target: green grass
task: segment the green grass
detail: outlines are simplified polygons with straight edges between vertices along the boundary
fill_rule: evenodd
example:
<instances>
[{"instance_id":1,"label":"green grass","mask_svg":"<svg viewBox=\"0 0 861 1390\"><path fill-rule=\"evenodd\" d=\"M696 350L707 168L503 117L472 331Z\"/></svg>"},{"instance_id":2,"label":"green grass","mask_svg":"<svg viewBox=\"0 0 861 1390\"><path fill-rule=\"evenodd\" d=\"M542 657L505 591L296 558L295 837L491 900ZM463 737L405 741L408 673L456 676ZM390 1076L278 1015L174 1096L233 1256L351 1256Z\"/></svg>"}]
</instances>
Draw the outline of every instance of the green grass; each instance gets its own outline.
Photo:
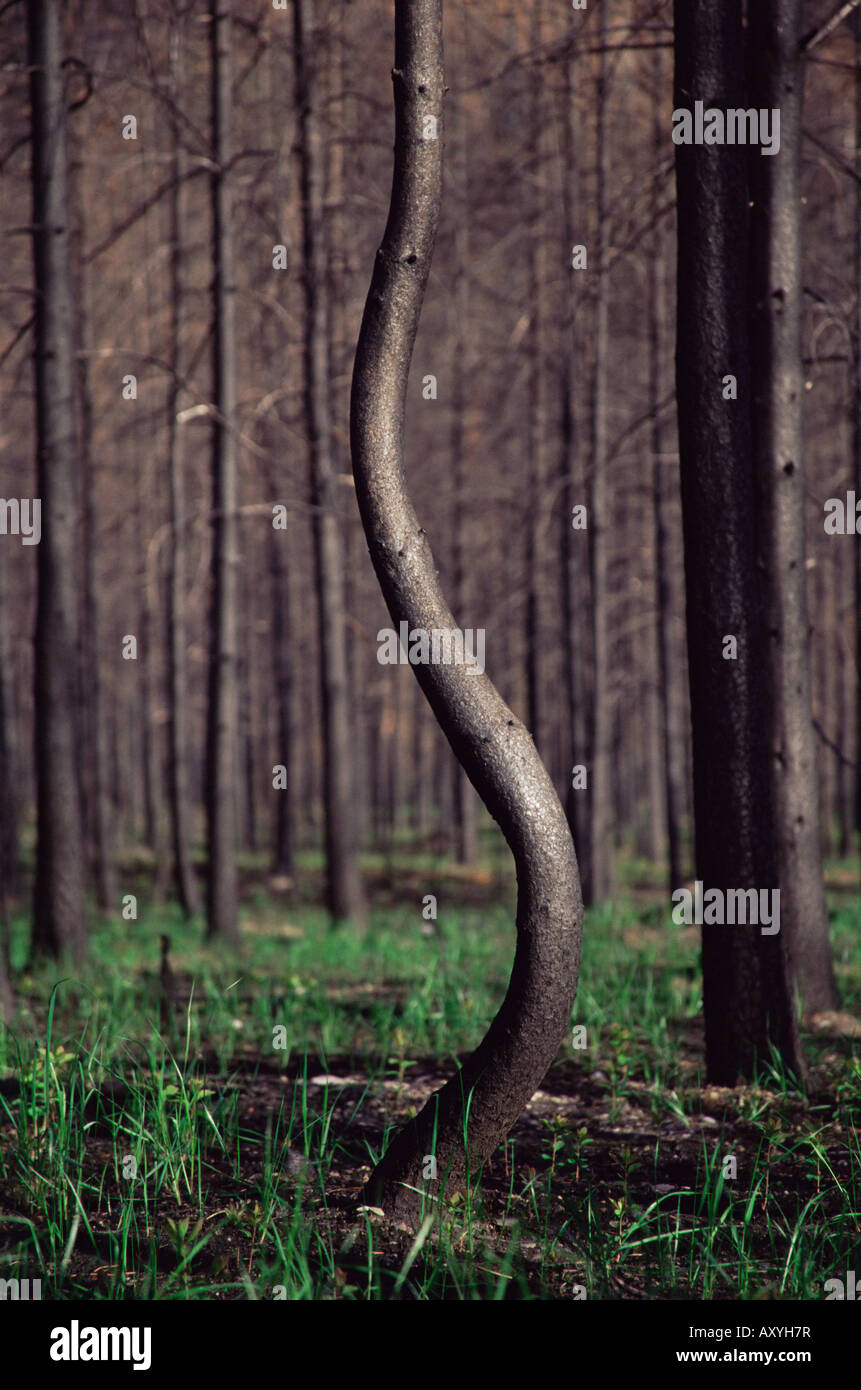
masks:
<instances>
[{"instance_id":1,"label":"green grass","mask_svg":"<svg viewBox=\"0 0 861 1390\"><path fill-rule=\"evenodd\" d=\"M0 1277L41 1278L45 1298L473 1299L603 1297L822 1298L824 1279L843 1272L860 1239L859 1044L850 1038L806 1037L813 1078L805 1096L777 1066L765 1070L758 1085L716 1095L703 1087L697 934L671 927L658 908L622 904L587 921L579 992L572 1022L586 1027L586 1048L563 1047L537 1101L495 1157L469 1201L450 1204L409 1234L355 1208L361 1182L410 1104L398 1088L430 1071L437 1086L481 1037L505 990L515 941L510 906L452 910L440 894L440 936L422 935L421 901L376 912L366 933L331 932L319 910L278 906L258 895L245 911L243 947L232 955L203 945L201 928L168 909L142 912L139 922L105 922L92 935L92 958L82 974L44 965L16 980L23 1010L14 1031L0 1031L0 1078L17 1080L0 1098ZM861 1016L861 906L842 906L833 927L835 957L847 1011ZM159 1034L158 939L170 935L173 972L189 985L167 1040ZM13 923L14 960L22 968L27 946L25 923ZM286 923L303 934L281 936Z\"/></svg>"}]
</instances>

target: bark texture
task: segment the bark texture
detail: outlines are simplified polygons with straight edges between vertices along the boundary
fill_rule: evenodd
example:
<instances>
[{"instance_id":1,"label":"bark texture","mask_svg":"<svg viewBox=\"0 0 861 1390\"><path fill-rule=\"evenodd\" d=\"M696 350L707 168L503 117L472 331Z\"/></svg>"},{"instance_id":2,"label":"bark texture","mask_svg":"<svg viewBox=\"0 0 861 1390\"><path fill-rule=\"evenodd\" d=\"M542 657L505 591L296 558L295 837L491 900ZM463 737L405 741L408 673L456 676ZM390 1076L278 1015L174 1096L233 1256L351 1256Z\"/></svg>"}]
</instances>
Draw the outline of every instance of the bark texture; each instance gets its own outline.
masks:
<instances>
[{"instance_id":1,"label":"bark texture","mask_svg":"<svg viewBox=\"0 0 861 1390\"><path fill-rule=\"evenodd\" d=\"M772 816L764 665L765 637L756 567L756 511L750 414L751 378L747 314L749 274L749 232L746 151L742 146L676 146L678 233L677 384L693 748L696 876L709 888L774 890L778 885ZM782 933L763 935L758 925L703 927L703 967L707 1073L710 1081L731 1086L769 1060L770 1043L776 1046L786 1067L804 1072ZM724 109L745 106L741 0L675 0L675 107L692 107L695 99ZM737 659L725 659L727 636L737 641ZM726 396L728 375L737 378L737 400Z\"/></svg>"},{"instance_id":2,"label":"bark texture","mask_svg":"<svg viewBox=\"0 0 861 1390\"><path fill-rule=\"evenodd\" d=\"M751 106L781 110L781 147L778 155L764 158L756 147L751 151L753 284L753 423L759 507L760 565L764 577L771 771L782 930L786 935L792 979L802 996L805 1014L837 1008L840 1004L832 961L823 876L816 750L812 720L804 529L805 490L801 324L803 281L800 215L800 164L803 64L800 49L802 0L758 0L749 15Z\"/></svg>"},{"instance_id":3,"label":"bark texture","mask_svg":"<svg viewBox=\"0 0 861 1390\"><path fill-rule=\"evenodd\" d=\"M611 700L609 615L608 534L609 484L608 476L607 401L609 284L608 272L607 201L609 178L609 152L607 122L607 5L601 8L599 69L596 100L597 142L596 240L595 361L592 409L592 451L588 525L590 540L591 597L593 636L592 731L591 765L588 770L590 789L590 846L584 883L586 902L598 904L613 897L613 840L612 769L613 711Z\"/></svg>"},{"instance_id":4,"label":"bark texture","mask_svg":"<svg viewBox=\"0 0 861 1390\"><path fill-rule=\"evenodd\" d=\"M182 438L178 418L181 406L181 382L184 370L182 335L183 284L184 168L178 110L182 86L182 19L177 9L173 14L170 44L170 80L173 105L171 127L173 188L171 192L169 220L171 297L169 336L169 356L172 373L168 393L168 454L171 534L168 567L168 705L170 712L169 741L169 780L171 831L176 891L185 917L193 917L199 909L199 895L191 857L192 817L188 791L187 681L185 615L187 532Z\"/></svg>"},{"instance_id":5,"label":"bark texture","mask_svg":"<svg viewBox=\"0 0 861 1390\"><path fill-rule=\"evenodd\" d=\"M564 813L527 730L504 703L489 678L462 665L425 664L413 669L440 725L476 789L505 834L518 868L517 949L507 995L485 1038L457 1074L395 1138L368 1183L364 1199L394 1215L414 1219L430 1195L463 1191L510 1127L542 1079L564 1035L576 990L582 922L582 902L574 848ZM415 629L453 628L455 623L439 587L433 556L408 496L403 469L404 406L411 356L428 274L440 207L443 74L441 0L397 0L395 12L395 163L389 219L377 257L358 344L351 401L351 443L358 502L374 567L395 628L404 619ZM438 1180L424 1178L427 1156L437 1159Z\"/></svg>"},{"instance_id":6,"label":"bark texture","mask_svg":"<svg viewBox=\"0 0 861 1390\"><path fill-rule=\"evenodd\" d=\"M77 711L79 695L78 677L80 508L78 443L76 426L74 330L67 178L67 100L62 39L62 6L58 0L35 0L28 8L29 61L31 70L33 222L36 299L35 351L37 470L42 526L38 558L38 592L35 653L35 709L37 789L37 837L33 943L35 951L53 955L68 949L78 961L86 954L83 845Z\"/></svg>"},{"instance_id":7,"label":"bark texture","mask_svg":"<svg viewBox=\"0 0 861 1390\"><path fill-rule=\"evenodd\" d=\"M238 553L235 348L235 299L232 203L229 168L232 151L232 104L231 11L227 5L212 10L212 63L213 141L216 169L212 181L213 225L215 266L213 298L214 322L214 403L217 414L214 426L213 479L212 629L211 636L208 747L208 882L207 903L208 935L238 941L238 879L236 859L236 819L238 760L238 638L237 615Z\"/></svg>"},{"instance_id":8,"label":"bark texture","mask_svg":"<svg viewBox=\"0 0 861 1390\"><path fill-rule=\"evenodd\" d=\"M336 473L332 451L332 429L329 402L329 272L326 247L325 161L320 121L317 55L321 36L314 34L314 0L294 0L297 99L299 104L299 148L302 190L305 312L305 409L310 461L314 551L319 606L319 656L323 727L325 831L328 906L333 925L348 921L361 923L367 914L357 855L353 776L354 746L350 717L347 652L344 561L344 542L337 514Z\"/></svg>"}]
</instances>

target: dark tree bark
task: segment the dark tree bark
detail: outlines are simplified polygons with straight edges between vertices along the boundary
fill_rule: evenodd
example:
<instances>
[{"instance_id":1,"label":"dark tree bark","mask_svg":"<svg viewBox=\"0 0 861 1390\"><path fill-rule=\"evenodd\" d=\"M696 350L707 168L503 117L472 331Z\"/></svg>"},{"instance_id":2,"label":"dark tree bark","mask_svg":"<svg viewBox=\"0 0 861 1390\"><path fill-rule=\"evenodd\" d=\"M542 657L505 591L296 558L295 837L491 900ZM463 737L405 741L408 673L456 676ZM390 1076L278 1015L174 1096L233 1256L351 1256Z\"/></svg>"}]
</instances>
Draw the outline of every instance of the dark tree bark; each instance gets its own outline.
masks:
<instances>
[{"instance_id":1,"label":"dark tree bark","mask_svg":"<svg viewBox=\"0 0 861 1390\"><path fill-rule=\"evenodd\" d=\"M88 204L86 170L84 166L69 191L73 229L71 254L77 280L75 296L75 325L77 392L79 411L79 465L83 488L82 544L84 565L80 583L84 594L82 635L80 709L85 754L82 763L83 824L91 878L94 883L98 908L105 915L117 911L117 885L114 858L113 813L107 778L108 745L101 654L104 603L103 588L99 583L98 562L100 551L98 539L96 462L92 451L93 409L90 373L89 329L91 278L81 252ZM85 124L81 139L87 141L86 111L81 114Z\"/></svg>"},{"instance_id":2,"label":"dark tree bark","mask_svg":"<svg viewBox=\"0 0 861 1390\"><path fill-rule=\"evenodd\" d=\"M224 1L211 12L212 110L215 171L211 182L215 263L213 292L214 332L213 378L214 382L213 494L212 611L208 729L208 862L207 915L209 936L238 942L238 881L236 857L236 808L238 795L238 623L237 618L238 550L235 350L235 298L232 205L229 165L232 153L232 12Z\"/></svg>"},{"instance_id":3,"label":"dark tree bark","mask_svg":"<svg viewBox=\"0 0 861 1390\"><path fill-rule=\"evenodd\" d=\"M422 1207L424 1194L445 1189L449 1196L469 1185L540 1083L565 1033L576 989L583 908L576 859L565 816L527 730L506 706L487 676L460 665L415 665L414 672L450 745L506 837L516 861L518 885L517 948L507 995L484 1040L458 1073L395 1138L367 1184L364 1198L391 1214L413 1219ZM351 408L351 439L357 496L373 564L395 628L404 619L413 629L454 628L454 621L438 585L433 556L406 491L403 454L404 409L411 356L429 270L441 199L442 21L440 0L396 0L394 89L396 118L395 165L389 218L367 298L355 363ZM435 1155L439 1181L423 1187L424 1157ZM427 117L439 122L438 138L428 138Z\"/></svg>"},{"instance_id":4,"label":"dark tree bark","mask_svg":"<svg viewBox=\"0 0 861 1390\"><path fill-rule=\"evenodd\" d=\"M541 585L545 532L545 513L548 474L547 459L548 418L547 315L548 246L547 241L548 187L548 147L550 123L543 98L546 80L539 63L534 63L530 80L532 181L535 187L529 216L524 218L523 233L527 248L529 268L528 314L529 384L528 486L530 503L525 524L525 575L524 642L526 661L527 718L530 731L540 754L547 755L547 722L545 706L547 702L546 639ZM540 51L542 40L543 0L533 0L530 42L534 51Z\"/></svg>"},{"instance_id":5,"label":"dark tree bark","mask_svg":"<svg viewBox=\"0 0 861 1390\"><path fill-rule=\"evenodd\" d=\"M173 110L171 127L173 188L170 197L169 232L171 293L170 297L169 358L171 373L168 390L168 457L170 500L170 543L168 565L168 630L169 794L175 887L182 911L188 919L199 911L199 893L191 858L191 807L189 802L187 753L189 736L186 717L188 690L187 686L185 618L187 533L182 438L178 417L181 406L181 381L184 371L182 328L184 286L183 279L184 172L178 109L182 91L182 19L178 9L173 10L170 43L170 79Z\"/></svg>"},{"instance_id":6,"label":"dark tree bark","mask_svg":"<svg viewBox=\"0 0 861 1390\"><path fill-rule=\"evenodd\" d=\"M362 923L367 913L357 854L354 804L353 751L348 682L343 538L337 515L336 473L333 462L328 349L329 320L327 254L325 240L325 162L318 104L316 52L321 38L314 33L314 0L294 0L296 77L299 112L299 152L302 180L305 323L305 407L310 458L315 564L320 611L319 632L320 680L324 738L324 794L328 908L334 925L349 921Z\"/></svg>"},{"instance_id":7,"label":"dark tree bark","mask_svg":"<svg viewBox=\"0 0 861 1390\"><path fill-rule=\"evenodd\" d=\"M778 884L771 806L765 683L760 675L766 644L756 573L756 522L750 411L751 383L746 312L749 264L746 152L742 146L676 146L678 225L678 302L676 368L687 597L687 621L693 742L696 875L708 889L776 889ZM768 1061L773 1042L788 1069L804 1072L789 981L784 934L763 935L759 925L703 926L702 940L707 1075L712 1082L732 1085ZM675 107L691 107L695 98L724 109L744 106L742 0L675 0ZM723 380L729 373L737 378L738 400L724 399ZM731 634L738 643L738 659L724 659L724 638Z\"/></svg>"},{"instance_id":8,"label":"dark tree bark","mask_svg":"<svg viewBox=\"0 0 861 1390\"><path fill-rule=\"evenodd\" d=\"M81 345L79 361L79 391L81 403L81 461L84 478L85 621L85 668L89 675L82 688L88 728L87 742L89 757L88 793L91 805L92 861L98 907L104 915L117 910L117 884L114 856L113 817L107 777L108 745L106 721L104 717L104 686L100 663L103 605L97 569L98 544L97 540L95 464L90 445L92 412L86 351L86 315L83 308L86 298L86 288L83 282L80 287L79 341Z\"/></svg>"},{"instance_id":9,"label":"dark tree bark","mask_svg":"<svg viewBox=\"0 0 861 1390\"><path fill-rule=\"evenodd\" d=\"M854 331L853 378L851 387L853 407L853 484L857 497L861 497L861 178L854 181L854 263L853 267L856 310ZM861 678L856 683L855 728L855 830L861 833ZM854 17L856 71L854 87L855 147L857 161L861 147L861 10ZM854 554L855 624L855 655L856 671L861 673L861 545L855 544Z\"/></svg>"},{"instance_id":10,"label":"dark tree bark","mask_svg":"<svg viewBox=\"0 0 861 1390\"><path fill-rule=\"evenodd\" d=\"M78 602L80 519L78 438L76 433L74 328L67 177L67 99L61 31L63 6L56 0L33 0L27 11L31 77L33 226L36 299L35 352L37 457L42 529L38 558L38 594L35 649L35 751L37 775L37 834L33 945L36 952L55 955L68 949L78 962L86 955L84 868L77 712L79 611Z\"/></svg>"},{"instance_id":11,"label":"dark tree bark","mask_svg":"<svg viewBox=\"0 0 861 1390\"><path fill-rule=\"evenodd\" d=\"M15 1021L17 1006L12 984L11 973L9 922L5 892L0 889L0 1021L8 1026Z\"/></svg>"},{"instance_id":12,"label":"dark tree bark","mask_svg":"<svg viewBox=\"0 0 861 1390\"><path fill-rule=\"evenodd\" d=\"M800 165L803 68L801 53L801 0L759 0L749 11L750 105L781 111L781 146L778 156L764 158L756 147L751 151L753 288L752 302L753 424L759 515L760 566L764 579L770 765L781 912L781 932L785 932L792 976L802 995L805 1015L840 1006L832 962L823 879L815 737L812 723L804 527L805 479L803 429L803 383L801 351L802 274Z\"/></svg>"},{"instance_id":13,"label":"dark tree bark","mask_svg":"<svg viewBox=\"0 0 861 1390\"><path fill-rule=\"evenodd\" d=\"M274 673L277 701L278 761L286 769L286 788L277 791L273 869L275 873L292 879L295 873L295 813L298 779L296 752L298 731L295 710L292 647L292 588L287 551L287 536L283 531L270 528L270 560L272 580L273 648Z\"/></svg>"},{"instance_id":14,"label":"dark tree bark","mask_svg":"<svg viewBox=\"0 0 861 1390\"><path fill-rule=\"evenodd\" d=\"M8 595L5 586L4 556L0 554L0 1021L11 1025L15 1015L15 1000L11 982L9 915L10 897L16 896L20 887L19 820L20 794L18 784L18 759L16 755L13 696L14 684L7 628Z\"/></svg>"}]
</instances>

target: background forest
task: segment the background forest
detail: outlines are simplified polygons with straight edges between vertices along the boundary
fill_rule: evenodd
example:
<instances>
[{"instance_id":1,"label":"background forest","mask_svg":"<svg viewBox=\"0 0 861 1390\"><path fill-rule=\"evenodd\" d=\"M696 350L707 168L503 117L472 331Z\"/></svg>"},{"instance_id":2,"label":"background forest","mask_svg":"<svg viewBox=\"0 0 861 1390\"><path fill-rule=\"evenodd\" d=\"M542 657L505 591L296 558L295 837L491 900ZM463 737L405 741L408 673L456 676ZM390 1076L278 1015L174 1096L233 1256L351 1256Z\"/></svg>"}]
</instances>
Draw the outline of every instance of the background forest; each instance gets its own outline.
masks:
<instances>
[{"instance_id":1,"label":"background forest","mask_svg":"<svg viewBox=\"0 0 861 1390\"><path fill-rule=\"evenodd\" d=\"M861 830L861 562L856 535L828 532L828 499L861 499L861 18L856 7L806 0L801 162L806 570L815 775L838 993L804 1025L812 1082L803 1101L788 1075L738 1090L704 1083L697 930L670 925L671 893L694 879L693 773L676 387L676 224L672 4L662 0L452 2L446 13L443 213L410 376L405 433L409 489L459 626L485 632L485 669L534 740L569 816L588 910L576 1021L587 1028L489 1168L487 1227L469 1239L425 1232L420 1260L395 1232L371 1272L347 1243L348 1210L389 1129L428 1095L492 1018L512 960L514 874L502 840L439 729L408 665L381 663L378 633L390 624L363 537L350 462L349 401L353 356L392 183L391 5L373 0L233 0L217 64L208 5L162 0L69 0L56 27L65 86L34 110L32 13L51 4L3 6L0 171L2 202L0 534L0 885L4 930L0 1059L0 1272L40 1273L52 1297L272 1297L527 1297L752 1296L764 1287L813 1298L859 1240L858 835ZM34 370L33 170L40 145L55 171L67 272L45 264L57 309L54 346L71 368L59 397ZM68 519L50 552L17 534L9 499L38 498L37 453L71 439L55 483ZM106 1205L105 1190L122 1191L130 1155L152 1203ZM712 1144L727 1126L747 1182L736 1194ZM333 1200L325 1239L313 1240L317 1174ZM65 1164L87 1222L52 1183L54 1165ZM36 687L54 709L51 740L40 730ZM501 1217L532 1233L520 1244L492 1227ZM59 988L56 961L70 953L75 977ZM37 614L38 567L54 599Z\"/></svg>"}]
</instances>

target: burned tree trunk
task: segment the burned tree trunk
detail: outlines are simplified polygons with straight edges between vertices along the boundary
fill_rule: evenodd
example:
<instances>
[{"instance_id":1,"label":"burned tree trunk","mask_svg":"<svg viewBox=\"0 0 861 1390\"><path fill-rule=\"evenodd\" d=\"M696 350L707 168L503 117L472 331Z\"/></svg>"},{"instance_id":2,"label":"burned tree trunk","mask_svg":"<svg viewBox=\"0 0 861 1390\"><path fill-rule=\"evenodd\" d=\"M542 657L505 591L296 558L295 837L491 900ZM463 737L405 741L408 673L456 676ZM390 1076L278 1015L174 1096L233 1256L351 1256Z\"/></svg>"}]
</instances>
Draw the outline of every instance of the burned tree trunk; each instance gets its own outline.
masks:
<instances>
[{"instance_id":1,"label":"burned tree trunk","mask_svg":"<svg viewBox=\"0 0 861 1390\"><path fill-rule=\"evenodd\" d=\"M172 173L175 182L170 198L169 231L171 299L169 334L170 381L168 389L168 442L170 493L170 536L168 594L168 642L169 772L170 817L176 892L185 917L193 917L199 909L198 891L191 857L192 813L188 792L188 762L186 640L184 612L186 597L185 566L187 545L182 443L179 420L184 366L182 326L184 288L182 235L185 210L183 182L184 165L178 109L182 87L182 20L178 9L173 11L170 41L170 62Z\"/></svg>"},{"instance_id":2,"label":"burned tree trunk","mask_svg":"<svg viewBox=\"0 0 861 1390\"><path fill-rule=\"evenodd\" d=\"M78 712L79 559L80 529L79 462L75 404L74 328L67 179L67 98L62 45L62 7L57 0L35 0L28 8L33 136L32 171L36 322L35 374L38 483L42 509L42 534L38 558L38 594L35 649L35 708L37 796L37 837L33 943L35 951L53 956L68 948L79 961L86 955L83 836L81 813Z\"/></svg>"},{"instance_id":3,"label":"burned tree trunk","mask_svg":"<svg viewBox=\"0 0 861 1390\"><path fill-rule=\"evenodd\" d=\"M596 105L597 142L596 245L597 280L595 310L595 368L592 405L592 463L589 496L589 515L593 672L591 721L590 812L590 840L584 884L586 900L591 906L611 899L614 889L612 775L613 711L610 671L609 511L610 497L608 474L608 322L609 306L607 204L609 185L607 22L607 5L602 6L600 18L600 49Z\"/></svg>"},{"instance_id":4,"label":"burned tree trunk","mask_svg":"<svg viewBox=\"0 0 861 1390\"><path fill-rule=\"evenodd\" d=\"M212 624L208 721L208 871L207 912L209 936L235 942L239 940L236 841L238 693L238 626L237 611L238 537L237 500L234 258L230 177L232 110L231 10L213 7L211 20L213 138L215 169L212 180L214 259L214 405L217 413L214 426L213 481Z\"/></svg>"},{"instance_id":5,"label":"burned tree trunk","mask_svg":"<svg viewBox=\"0 0 861 1390\"><path fill-rule=\"evenodd\" d=\"M302 198L305 314L305 411L310 459L315 566L320 618L319 627L320 680L323 733L325 826L328 907L333 926L349 921L361 924L367 913L358 859L354 775L354 739L350 718L346 624L346 596L343 555L344 541L337 515L337 478L332 452L332 430L330 406L328 268L326 251L325 162L320 118L318 85L320 32L315 33L313 0L294 0L294 31Z\"/></svg>"},{"instance_id":6,"label":"burned tree trunk","mask_svg":"<svg viewBox=\"0 0 861 1390\"><path fill-rule=\"evenodd\" d=\"M766 639L756 565L756 518L750 407L751 375L747 314L749 250L746 156L741 146L678 146L676 150L678 229L677 382L693 752L696 874L706 890L775 890L779 886L771 808L765 683L761 671ZM707 1074L710 1082L732 1085L767 1062L774 1043L786 1067L802 1074L804 1066L789 983L783 935L747 925L703 925L702 952ZM675 107L690 108L695 98L721 108L745 106L741 0L675 0Z\"/></svg>"},{"instance_id":7,"label":"burned tree trunk","mask_svg":"<svg viewBox=\"0 0 861 1390\"><path fill-rule=\"evenodd\" d=\"M802 286L800 159L803 70L801 51L801 0L757 0L749 17L751 105L781 111L781 150L776 157L763 158L758 149L751 154L753 281L753 424L759 507L760 558L765 590L771 774L782 926L786 933L792 975L802 996L806 1015L840 1006L832 961L823 876L815 738L812 724L804 526L805 487L801 334Z\"/></svg>"},{"instance_id":8,"label":"burned tree trunk","mask_svg":"<svg viewBox=\"0 0 861 1390\"><path fill-rule=\"evenodd\" d=\"M461 1069L396 1137L366 1185L365 1199L392 1215L414 1218L428 1197L465 1190L540 1083L564 1036L576 990L582 922L582 904L575 852L564 813L527 730L504 703L489 678L464 664L425 663L414 666L418 681L455 754L504 833L517 863L517 951L506 997L484 1040ZM439 215L441 191L442 0L396 0L394 89L396 118L395 165L389 218L367 298L354 369L351 409L351 443L357 495L370 553L393 623L408 622L411 630L454 629L454 620L438 585L434 559L407 493L403 465L404 410L409 369Z\"/></svg>"}]
</instances>

